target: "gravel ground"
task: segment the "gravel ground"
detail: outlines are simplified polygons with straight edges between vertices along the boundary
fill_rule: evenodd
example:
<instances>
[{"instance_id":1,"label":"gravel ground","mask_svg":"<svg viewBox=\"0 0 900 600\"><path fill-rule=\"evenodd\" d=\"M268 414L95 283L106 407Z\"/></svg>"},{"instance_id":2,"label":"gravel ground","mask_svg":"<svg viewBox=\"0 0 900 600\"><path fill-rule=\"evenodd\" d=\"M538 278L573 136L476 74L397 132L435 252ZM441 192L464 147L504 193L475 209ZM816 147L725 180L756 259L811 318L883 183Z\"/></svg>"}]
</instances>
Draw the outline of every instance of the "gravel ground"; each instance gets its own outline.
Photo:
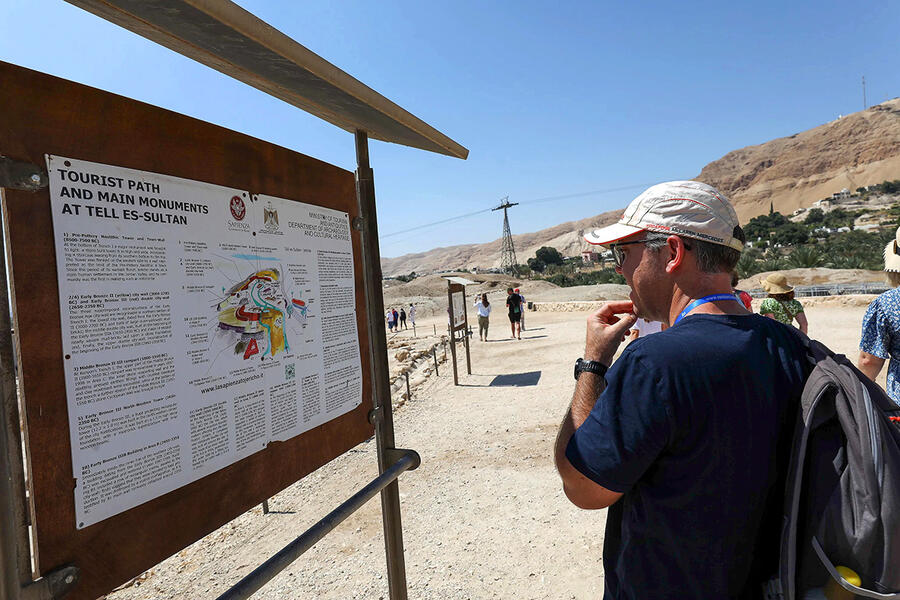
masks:
<instances>
[{"instance_id":1,"label":"gravel ground","mask_svg":"<svg viewBox=\"0 0 900 600\"><path fill-rule=\"evenodd\" d=\"M582 511L569 504L563 495L551 458L553 439L572 392L572 363L582 352L585 313L532 313L521 341L505 338L509 329L503 314L492 318L491 342L472 342L473 375L462 374L459 387L453 387L449 366L441 365L440 376L430 376L394 414L398 446L417 450L423 458L421 467L400 477L409 597L419 599L497 599L598 598L602 592L601 557L605 511ZM129 586L107 596L112 599L209 598L218 595L298 535L376 475L374 441L368 441L270 499L271 514L263 515L257 507L145 573ZM387 599L388 595L379 501L372 500L257 593L256 598ZM836 350L855 357L865 300L856 304L819 302L807 305L811 334Z\"/></svg>"}]
</instances>

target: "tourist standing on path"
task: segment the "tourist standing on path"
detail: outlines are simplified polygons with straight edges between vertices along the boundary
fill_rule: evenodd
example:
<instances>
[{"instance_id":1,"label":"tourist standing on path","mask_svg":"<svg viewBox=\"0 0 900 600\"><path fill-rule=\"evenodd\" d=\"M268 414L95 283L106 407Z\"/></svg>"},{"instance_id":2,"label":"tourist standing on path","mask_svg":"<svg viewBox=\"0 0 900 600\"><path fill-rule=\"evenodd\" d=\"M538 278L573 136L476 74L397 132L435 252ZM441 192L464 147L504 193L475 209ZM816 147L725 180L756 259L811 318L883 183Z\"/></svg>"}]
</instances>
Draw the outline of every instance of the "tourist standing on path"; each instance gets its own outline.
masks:
<instances>
[{"instance_id":1,"label":"tourist standing on path","mask_svg":"<svg viewBox=\"0 0 900 600\"><path fill-rule=\"evenodd\" d=\"M404 329L408 329L407 324L406 326L407 315L404 309L401 307L399 314L400 324L403 328ZM399 327L398 325L398 329L399 331Z\"/></svg>"},{"instance_id":2,"label":"tourist standing on path","mask_svg":"<svg viewBox=\"0 0 900 600\"><path fill-rule=\"evenodd\" d=\"M639 338L647 336L654 333L658 333L668 328L664 323L657 321L648 321L639 317L636 320L629 333L629 341L633 341Z\"/></svg>"},{"instance_id":3,"label":"tourist standing on path","mask_svg":"<svg viewBox=\"0 0 900 600\"><path fill-rule=\"evenodd\" d=\"M524 295L520 293L520 288L515 288L514 292L519 295L520 301L521 314L520 321L520 328L523 332L525 329L525 314L527 306L525 302Z\"/></svg>"},{"instance_id":4,"label":"tourist standing on path","mask_svg":"<svg viewBox=\"0 0 900 600\"><path fill-rule=\"evenodd\" d=\"M889 284L894 288L879 295L869 306L863 319L858 366L861 371L874 381L883 367L886 360L890 359L887 373L886 392L900 406L900 287L900 230L898 228L895 239L888 243L884 252L884 269Z\"/></svg>"},{"instance_id":5,"label":"tourist standing on path","mask_svg":"<svg viewBox=\"0 0 900 600\"><path fill-rule=\"evenodd\" d=\"M508 315L511 326L512 338L516 338L521 339L521 334L520 323L522 311L521 308L521 299L519 295L513 292L513 288L507 288L507 296L506 305L508 309Z\"/></svg>"},{"instance_id":6,"label":"tourist standing on path","mask_svg":"<svg viewBox=\"0 0 900 600\"><path fill-rule=\"evenodd\" d=\"M487 341L489 324L489 317L491 309L491 306L487 298L487 294L483 293L476 301L474 306L476 307L478 314L478 318L479 336L482 341Z\"/></svg>"},{"instance_id":7,"label":"tourist standing on path","mask_svg":"<svg viewBox=\"0 0 900 600\"><path fill-rule=\"evenodd\" d=\"M415 306L411 302L410 307L408 313L408 317L410 321L411 324L415 327L415 323L416 310Z\"/></svg>"},{"instance_id":8,"label":"tourist standing on path","mask_svg":"<svg viewBox=\"0 0 900 600\"><path fill-rule=\"evenodd\" d=\"M655 185L633 200L618 223L584 236L591 243L608 246L631 291L629 301L609 302L588 318L584 359L577 362L575 392L556 439L555 458L567 498L585 510L610 507L603 547L605 598L712 599L759 597L760 585L778 569L778 553L783 497L779 494L785 475L776 466L787 462L793 423L808 370L806 355L798 336L779 323L747 312L731 292L730 273L740 256L744 235L732 206L716 189L698 182L684 181ZM613 356L637 316L671 324L666 331L642 338L627 346L613 365Z\"/></svg>"},{"instance_id":9,"label":"tourist standing on path","mask_svg":"<svg viewBox=\"0 0 900 600\"><path fill-rule=\"evenodd\" d=\"M388 307L385 314L388 326L389 332L393 332L395 322L394 319L394 314L392 310Z\"/></svg>"},{"instance_id":10,"label":"tourist standing on path","mask_svg":"<svg viewBox=\"0 0 900 600\"><path fill-rule=\"evenodd\" d=\"M769 296L760 303L759 314L774 319L787 325L791 325L796 318L800 330L805 334L808 329L808 322L801 303L794 298L794 288L788 284L786 277L780 273L773 273L768 276L760 283Z\"/></svg>"},{"instance_id":11,"label":"tourist standing on path","mask_svg":"<svg viewBox=\"0 0 900 600\"><path fill-rule=\"evenodd\" d=\"M397 310L396 309L392 309L392 313L394 325L396 331L399 332L399 315Z\"/></svg>"}]
</instances>

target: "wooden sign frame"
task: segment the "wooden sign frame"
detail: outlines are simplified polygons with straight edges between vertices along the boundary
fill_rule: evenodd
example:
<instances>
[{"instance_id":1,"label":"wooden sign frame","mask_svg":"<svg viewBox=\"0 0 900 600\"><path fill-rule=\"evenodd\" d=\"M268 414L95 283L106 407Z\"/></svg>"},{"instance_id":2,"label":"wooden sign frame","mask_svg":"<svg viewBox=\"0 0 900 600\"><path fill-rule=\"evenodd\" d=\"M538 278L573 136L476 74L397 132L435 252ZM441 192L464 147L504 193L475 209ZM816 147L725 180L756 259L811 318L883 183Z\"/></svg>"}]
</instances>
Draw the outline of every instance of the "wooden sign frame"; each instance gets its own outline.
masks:
<instances>
[{"instance_id":1,"label":"wooden sign frame","mask_svg":"<svg viewBox=\"0 0 900 600\"><path fill-rule=\"evenodd\" d=\"M472 375L469 342L469 329L467 315L467 304L465 292L465 285L448 280L448 302L450 342L452 360L454 381L454 385L459 385L458 380L458 374L456 344L457 341L463 341L466 353L467 374ZM463 323L458 326L454 326L453 321L454 309L453 294L462 292L463 298L462 304L463 312ZM457 336L461 333L461 337Z\"/></svg>"},{"instance_id":2,"label":"wooden sign frame","mask_svg":"<svg viewBox=\"0 0 900 600\"><path fill-rule=\"evenodd\" d=\"M84 529L76 529L72 471L53 233L48 188L33 192L3 189L3 215L5 220L18 369L23 406L36 576L68 564L80 568L80 581L68 597L78 600L100 596L197 540L373 435L374 427L370 422L373 383L362 265L360 232L351 229L355 267L357 325L362 366L363 403L352 411L292 439L269 444L268 448L192 483ZM0 156L41 166L46 153L185 178L313 204L359 216L354 173L255 138L150 105L0 61L0 103L4 116L0 123Z\"/></svg>"}]
</instances>

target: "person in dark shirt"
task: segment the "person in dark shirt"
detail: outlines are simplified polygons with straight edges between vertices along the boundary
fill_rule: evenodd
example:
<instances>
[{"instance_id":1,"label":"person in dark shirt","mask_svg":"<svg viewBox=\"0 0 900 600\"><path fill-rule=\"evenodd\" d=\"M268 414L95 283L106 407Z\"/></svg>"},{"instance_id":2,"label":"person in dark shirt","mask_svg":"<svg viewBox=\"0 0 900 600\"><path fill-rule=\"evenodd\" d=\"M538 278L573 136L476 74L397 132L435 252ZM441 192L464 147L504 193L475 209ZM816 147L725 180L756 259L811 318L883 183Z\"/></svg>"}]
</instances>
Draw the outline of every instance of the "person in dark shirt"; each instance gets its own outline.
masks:
<instances>
[{"instance_id":1,"label":"person in dark shirt","mask_svg":"<svg viewBox=\"0 0 900 600\"><path fill-rule=\"evenodd\" d=\"M748 312L732 293L730 273L739 258L744 239L734 209L716 189L698 182L682 181L655 185L634 200L618 223L585 236L589 242L608 246L631 291L629 301L609 302L588 318L585 356L576 363L576 390L556 440L555 458L567 498L582 509L609 508L603 554L605 599L715 599L760 597L761 586L775 570L783 488L793 423L808 368L800 339L782 324ZM613 357L637 316L671 325L665 331L633 341L613 365Z\"/></svg>"},{"instance_id":2,"label":"person in dark shirt","mask_svg":"<svg viewBox=\"0 0 900 600\"><path fill-rule=\"evenodd\" d=\"M522 307L521 296L514 292L512 288L507 288L507 295L506 305L508 309L508 315L511 327L512 338L516 338L521 339L521 331L520 326L522 311Z\"/></svg>"}]
</instances>

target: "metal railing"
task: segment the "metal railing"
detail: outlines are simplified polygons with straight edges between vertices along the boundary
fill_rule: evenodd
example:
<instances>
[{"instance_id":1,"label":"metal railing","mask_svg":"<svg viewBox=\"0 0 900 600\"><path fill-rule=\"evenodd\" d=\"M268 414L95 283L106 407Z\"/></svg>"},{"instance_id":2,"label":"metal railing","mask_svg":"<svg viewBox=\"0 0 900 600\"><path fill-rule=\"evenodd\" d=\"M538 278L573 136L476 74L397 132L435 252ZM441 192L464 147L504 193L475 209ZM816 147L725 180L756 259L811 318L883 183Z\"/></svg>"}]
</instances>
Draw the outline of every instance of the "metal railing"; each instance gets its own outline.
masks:
<instances>
[{"instance_id":1,"label":"metal railing","mask_svg":"<svg viewBox=\"0 0 900 600\"><path fill-rule=\"evenodd\" d=\"M833 284L810 286L794 286L795 297L814 297L844 295L865 294L879 294L891 289L886 283L878 282L868 282L864 283L844 284ZM767 292L760 288L748 290L748 293L755 298L763 298L767 296Z\"/></svg>"},{"instance_id":2,"label":"metal railing","mask_svg":"<svg viewBox=\"0 0 900 600\"><path fill-rule=\"evenodd\" d=\"M396 449L392 453L396 458L392 465L380 475L344 502L305 532L265 562L227 591L218 597L218 600L245 600L251 596L348 517L399 477L401 473L417 468L421 462L418 454L414 450Z\"/></svg>"}]
</instances>

